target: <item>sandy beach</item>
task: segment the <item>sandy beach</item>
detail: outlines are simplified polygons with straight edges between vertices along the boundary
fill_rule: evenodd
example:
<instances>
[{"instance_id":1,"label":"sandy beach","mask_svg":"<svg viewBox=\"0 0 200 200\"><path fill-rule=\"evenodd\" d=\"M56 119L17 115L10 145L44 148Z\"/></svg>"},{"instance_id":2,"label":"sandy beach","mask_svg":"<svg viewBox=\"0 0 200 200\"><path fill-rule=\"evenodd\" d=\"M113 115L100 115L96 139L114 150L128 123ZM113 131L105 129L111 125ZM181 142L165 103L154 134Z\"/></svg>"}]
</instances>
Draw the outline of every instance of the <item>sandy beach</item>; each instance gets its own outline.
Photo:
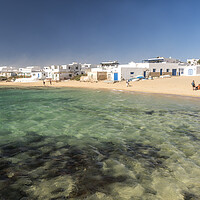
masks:
<instances>
[{"instance_id":1,"label":"sandy beach","mask_svg":"<svg viewBox=\"0 0 200 200\"><path fill-rule=\"evenodd\" d=\"M195 80L196 85L200 84L200 76L195 76L197 77L181 77L163 78L159 78L152 80L143 80L135 82L130 82L130 86L126 88L126 84L125 81L114 83L109 83L102 81L97 82L90 83L92 82L84 82L76 81L68 80L70 81L53 82L51 86L49 82L46 82L45 86L43 86L43 81L25 83L15 82L0 82L0 86L17 87L66 87L81 88L102 89L111 89L127 91L143 92L148 93L164 94L177 95L195 97L200 97L200 90L194 91L193 90L191 84L192 80Z\"/></svg>"}]
</instances>

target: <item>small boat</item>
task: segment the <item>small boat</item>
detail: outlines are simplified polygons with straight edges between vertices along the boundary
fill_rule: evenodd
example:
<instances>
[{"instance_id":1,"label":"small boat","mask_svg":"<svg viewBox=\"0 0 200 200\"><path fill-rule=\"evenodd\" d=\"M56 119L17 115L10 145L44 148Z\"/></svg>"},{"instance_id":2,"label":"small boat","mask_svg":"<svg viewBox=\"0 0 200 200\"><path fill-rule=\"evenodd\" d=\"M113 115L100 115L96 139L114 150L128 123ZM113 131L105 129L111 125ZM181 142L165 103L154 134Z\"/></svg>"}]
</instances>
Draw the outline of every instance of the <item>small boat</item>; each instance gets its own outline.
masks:
<instances>
[{"instance_id":1,"label":"small boat","mask_svg":"<svg viewBox=\"0 0 200 200\"><path fill-rule=\"evenodd\" d=\"M145 77L141 75L139 75L135 78L140 79L145 79Z\"/></svg>"}]
</instances>

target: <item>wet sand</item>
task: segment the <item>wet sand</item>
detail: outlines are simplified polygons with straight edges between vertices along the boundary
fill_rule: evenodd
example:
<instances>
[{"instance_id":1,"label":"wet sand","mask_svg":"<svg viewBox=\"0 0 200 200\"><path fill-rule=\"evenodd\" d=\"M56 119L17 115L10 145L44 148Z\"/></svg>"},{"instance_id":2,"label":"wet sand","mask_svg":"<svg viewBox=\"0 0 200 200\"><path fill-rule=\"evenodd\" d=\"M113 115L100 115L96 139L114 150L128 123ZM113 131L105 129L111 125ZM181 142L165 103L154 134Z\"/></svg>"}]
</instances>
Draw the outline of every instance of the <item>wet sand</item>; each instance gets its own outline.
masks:
<instances>
[{"instance_id":1,"label":"wet sand","mask_svg":"<svg viewBox=\"0 0 200 200\"><path fill-rule=\"evenodd\" d=\"M91 83L91 82L70 81L52 82L52 86L47 80L45 86L43 86L43 82L41 81L25 83L15 82L0 82L0 86L24 87L66 87L81 88L102 89L110 89L128 91L143 92L147 93L164 94L177 95L195 97L200 97L200 90L194 91L191 85L192 80L195 80L196 85L200 84L200 76L195 76L197 77L180 77L164 78L159 78L152 80L143 80L135 82L130 82L130 86L126 88L126 83L125 81L113 83L104 82L104 81L95 82Z\"/></svg>"}]
</instances>

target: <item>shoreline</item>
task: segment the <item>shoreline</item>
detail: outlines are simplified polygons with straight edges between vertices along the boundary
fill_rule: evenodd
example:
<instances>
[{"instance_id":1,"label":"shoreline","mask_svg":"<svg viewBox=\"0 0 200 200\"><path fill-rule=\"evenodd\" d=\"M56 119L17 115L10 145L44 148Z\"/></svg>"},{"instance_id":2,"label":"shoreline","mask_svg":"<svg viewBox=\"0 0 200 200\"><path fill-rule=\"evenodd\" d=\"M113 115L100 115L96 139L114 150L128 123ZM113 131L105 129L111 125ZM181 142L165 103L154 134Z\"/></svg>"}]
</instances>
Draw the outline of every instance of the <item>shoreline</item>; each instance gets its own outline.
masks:
<instances>
[{"instance_id":1,"label":"shoreline","mask_svg":"<svg viewBox=\"0 0 200 200\"><path fill-rule=\"evenodd\" d=\"M135 82L130 82L130 87L126 87L126 83L125 81L113 83L108 83L103 81L95 82L83 82L71 80L58 82L52 82L51 86L50 83L46 81L46 83L44 87L42 81L22 83L23 82L0 82L0 87L9 88L11 87L16 88L22 88L26 87L30 88L34 87L47 88L61 88L65 87L70 88L77 88L100 89L113 90L127 92L133 92L149 94L157 94L174 96L200 98L200 90L194 91L193 90L191 84L192 80L195 80L196 85L200 84L200 76L197 76L193 77L180 77L164 78L166 79L159 78L152 80L142 80Z\"/></svg>"}]
</instances>

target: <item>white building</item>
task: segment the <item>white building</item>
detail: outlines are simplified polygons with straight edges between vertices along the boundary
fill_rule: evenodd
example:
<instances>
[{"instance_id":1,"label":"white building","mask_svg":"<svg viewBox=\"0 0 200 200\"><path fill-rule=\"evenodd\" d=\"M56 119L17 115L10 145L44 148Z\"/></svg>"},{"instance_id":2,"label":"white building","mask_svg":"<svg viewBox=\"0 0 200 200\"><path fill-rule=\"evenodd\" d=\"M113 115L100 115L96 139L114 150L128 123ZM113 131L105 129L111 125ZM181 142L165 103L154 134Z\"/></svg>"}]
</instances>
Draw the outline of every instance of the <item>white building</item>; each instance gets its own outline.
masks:
<instances>
[{"instance_id":1,"label":"white building","mask_svg":"<svg viewBox=\"0 0 200 200\"><path fill-rule=\"evenodd\" d=\"M51 79L55 81L65 80L70 79L73 77L85 73L81 71L81 64L77 63L73 62L75 63L64 65L53 65L46 67L44 67L44 71L47 79Z\"/></svg>"},{"instance_id":2,"label":"white building","mask_svg":"<svg viewBox=\"0 0 200 200\"><path fill-rule=\"evenodd\" d=\"M192 65L188 66L184 68L184 72L183 72L182 76L200 76L200 65Z\"/></svg>"},{"instance_id":3,"label":"white building","mask_svg":"<svg viewBox=\"0 0 200 200\"><path fill-rule=\"evenodd\" d=\"M81 68L84 69L90 69L92 65L91 64L83 63L85 64L81 64Z\"/></svg>"},{"instance_id":4,"label":"white building","mask_svg":"<svg viewBox=\"0 0 200 200\"><path fill-rule=\"evenodd\" d=\"M56 81L62 80L63 79L67 76L66 67L65 67L61 65L50 65L52 66L44 67L44 71L45 73L46 79L50 79Z\"/></svg>"},{"instance_id":5,"label":"white building","mask_svg":"<svg viewBox=\"0 0 200 200\"><path fill-rule=\"evenodd\" d=\"M41 68L38 66L30 66L23 68L19 68L18 70L18 74L19 76L30 77L34 76L36 79L40 79L44 78L45 74L43 73L42 72Z\"/></svg>"},{"instance_id":6,"label":"white building","mask_svg":"<svg viewBox=\"0 0 200 200\"><path fill-rule=\"evenodd\" d=\"M184 68L188 66L186 65L188 64L180 62L180 60L171 58L157 57L158 58L154 58L148 59L143 61L143 63L139 63L131 62L127 64L120 64L116 61L104 62L101 63L101 68L97 68L97 71L100 71L100 69L106 71L108 76L108 80L117 81L125 80L139 76L141 76L148 77L149 75L154 76L168 75L175 76L179 76L183 74L184 72Z\"/></svg>"},{"instance_id":7,"label":"white building","mask_svg":"<svg viewBox=\"0 0 200 200\"><path fill-rule=\"evenodd\" d=\"M184 68L188 66L188 64L180 61L180 60L172 58L156 57L157 58L152 58L145 60L143 60L144 63L148 63L149 65L148 70L149 68L149 74L153 76L169 75L174 76L179 76L183 74L184 72Z\"/></svg>"},{"instance_id":8,"label":"white building","mask_svg":"<svg viewBox=\"0 0 200 200\"><path fill-rule=\"evenodd\" d=\"M89 64L85 63L83 64L81 64L81 72L84 74L88 74L86 73L91 72L92 67L95 67L91 65L93 64Z\"/></svg>"},{"instance_id":9,"label":"white building","mask_svg":"<svg viewBox=\"0 0 200 200\"><path fill-rule=\"evenodd\" d=\"M127 64L120 64L116 61L111 61L107 62L102 62L100 66L102 67L92 68L90 73L88 73L89 80L91 80L93 77L96 81L99 72L99 78L101 73L103 77L103 73L107 72L107 80L115 82L116 81L120 81L129 79L135 77L139 75L145 75L146 72L149 65L148 63L137 63L131 62ZM105 77L105 74L104 75Z\"/></svg>"},{"instance_id":10,"label":"white building","mask_svg":"<svg viewBox=\"0 0 200 200\"><path fill-rule=\"evenodd\" d=\"M121 80L121 76L119 74L119 70L118 65L119 67L119 62L117 61L109 61L105 62L101 62L99 68L99 70L100 68L102 72L107 72L107 80L112 81L117 81Z\"/></svg>"},{"instance_id":11,"label":"white building","mask_svg":"<svg viewBox=\"0 0 200 200\"><path fill-rule=\"evenodd\" d=\"M45 72L40 70L41 71L32 71L31 73L31 77L34 79L43 80L47 77L46 76Z\"/></svg>"},{"instance_id":12,"label":"white building","mask_svg":"<svg viewBox=\"0 0 200 200\"><path fill-rule=\"evenodd\" d=\"M3 66L1 67L0 68L0 76L3 76L8 78L9 77L16 76L17 74L17 69L14 67L7 66Z\"/></svg>"},{"instance_id":13,"label":"white building","mask_svg":"<svg viewBox=\"0 0 200 200\"><path fill-rule=\"evenodd\" d=\"M102 68L106 70L109 69L117 68L119 64L118 61L109 61L105 62L101 62L100 64L100 68Z\"/></svg>"},{"instance_id":14,"label":"white building","mask_svg":"<svg viewBox=\"0 0 200 200\"><path fill-rule=\"evenodd\" d=\"M107 80L114 81L118 81L127 80L132 78L136 78L138 76L144 76L145 78L152 77L157 77L165 75L176 76L191 76L200 75L200 65L198 66L188 66L188 64L180 61L181 60L176 59L160 57L156 57L158 58L154 58L146 60L142 63L139 63L131 62L127 64L120 64L116 61L103 62L96 68L91 68L91 72L89 73L88 74L88 78L85 78L85 80L90 80L94 79L94 81L101 80L97 78L100 77L100 74L105 77L105 71L107 74Z\"/></svg>"},{"instance_id":15,"label":"white building","mask_svg":"<svg viewBox=\"0 0 200 200\"><path fill-rule=\"evenodd\" d=\"M4 70L7 70L8 67L7 66L3 66L1 67L0 68L0 72Z\"/></svg>"},{"instance_id":16,"label":"white building","mask_svg":"<svg viewBox=\"0 0 200 200\"><path fill-rule=\"evenodd\" d=\"M69 70L72 75L72 77L75 76L83 74L84 72L81 71L81 64L79 63L73 62L72 64L68 64L67 66L68 68L68 72Z\"/></svg>"},{"instance_id":17,"label":"white building","mask_svg":"<svg viewBox=\"0 0 200 200\"><path fill-rule=\"evenodd\" d=\"M170 58L161 57L159 56L157 57L144 60L143 59L143 63L180 63L181 61L177 59L169 57Z\"/></svg>"},{"instance_id":18,"label":"white building","mask_svg":"<svg viewBox=\"0 0 200 200\"><path fill-rule=\"evenodd\" d=\"M131 78L137 77L139 75L146 77L148 72L149 64L147 63L139 63L131 62L127 64L123 64L118 66L119 70L118 69L119 76L118 80L120 81L123 80L127 80Z\"/></svg>"}]
</instances>

